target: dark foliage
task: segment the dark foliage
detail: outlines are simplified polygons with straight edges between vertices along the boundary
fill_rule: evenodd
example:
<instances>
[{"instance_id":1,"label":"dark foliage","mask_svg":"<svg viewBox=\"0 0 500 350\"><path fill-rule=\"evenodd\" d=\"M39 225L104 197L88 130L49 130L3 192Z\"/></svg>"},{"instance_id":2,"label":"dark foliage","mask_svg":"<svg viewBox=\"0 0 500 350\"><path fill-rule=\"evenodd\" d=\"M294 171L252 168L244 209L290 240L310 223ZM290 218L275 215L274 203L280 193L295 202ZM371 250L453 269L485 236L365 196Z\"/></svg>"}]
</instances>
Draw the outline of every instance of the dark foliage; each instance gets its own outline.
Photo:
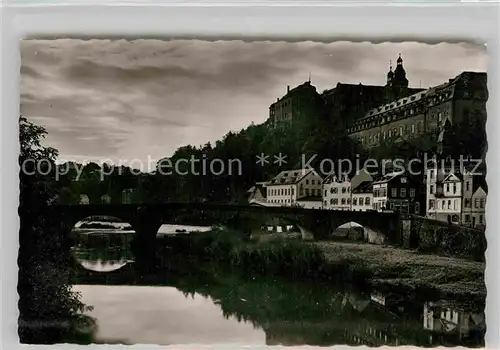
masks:
<instances>
[{"instance_id":1,"label":"dark foliage","mask_svg":"<svg viewBox=\"0 0 500 350\"><path fill-rule=\"evenodd\" d=\"M20 201L18 209L20 220L18 265L19 321L19 334L21 343L35 343L48 344L64 341L68 335L75 330L75 325L84 322L85 318L80 315L85 309L77 294L72 291L69 282L69 272L70 258L67 240L61 237L61 221L49 214L48 207L58 199L52 168L58 151L40 146L40 141L46 134L44 129L29 122L21 116L20 123L20 153L19 162L21 167L20 178ZM36 171L37 164L42 171Z\"/></svg>"}]
</instances>

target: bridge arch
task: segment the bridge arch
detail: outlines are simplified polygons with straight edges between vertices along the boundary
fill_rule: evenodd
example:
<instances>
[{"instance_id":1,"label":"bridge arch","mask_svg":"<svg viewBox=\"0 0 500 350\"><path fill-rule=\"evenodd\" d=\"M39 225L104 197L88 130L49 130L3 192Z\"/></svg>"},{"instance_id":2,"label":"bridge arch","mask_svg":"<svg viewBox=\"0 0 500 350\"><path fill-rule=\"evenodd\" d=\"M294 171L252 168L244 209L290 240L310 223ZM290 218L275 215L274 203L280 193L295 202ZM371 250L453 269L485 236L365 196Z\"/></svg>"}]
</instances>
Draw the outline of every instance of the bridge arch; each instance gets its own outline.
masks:
<instances>
[{"instance_id":1,"label":"bridge arch","mask_svg":"<svg viewBox=\"0 0 500 350\"><path fill-rule=\"evenodd\" d=\"M136 235L135 231L130 224L118 218L105 215L90 216L79 221L75 224L69 233L71 250L73 257L80 266L87 270L95 272L108 272L116 270L135 260L131 248L131 244Z\"/></svg>"},{"instance_id":2,"label":"bridge arch","mask_svg":"<svg viewBox=\"0 0 500 350\"><path fill-rule=\"evenodd\" d=\"M338 226L333 230L332 234L332 238L344 238L350 241L361 241L374 244L384 244L387 240L386 233L380 231L363 225L357 222L350 221L342 224Z\"/></svg>"}]
</instances>

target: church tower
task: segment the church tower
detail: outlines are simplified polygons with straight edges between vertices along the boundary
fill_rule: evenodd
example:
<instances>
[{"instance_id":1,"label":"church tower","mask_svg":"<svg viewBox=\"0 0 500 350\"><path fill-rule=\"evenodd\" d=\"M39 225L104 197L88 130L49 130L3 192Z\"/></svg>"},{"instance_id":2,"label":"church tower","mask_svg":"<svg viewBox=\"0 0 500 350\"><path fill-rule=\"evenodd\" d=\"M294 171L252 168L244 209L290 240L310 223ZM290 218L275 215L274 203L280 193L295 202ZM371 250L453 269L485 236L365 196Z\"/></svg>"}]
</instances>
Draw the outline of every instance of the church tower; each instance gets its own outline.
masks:
<instances>
[{"instance_id":1,"label":"church tower","mask_svg":"<svg viewBox=\"0 0 500 350\"><path fill-rule=\"evenodd\" d=\"M406 77L406 73L403 67L403 60L400 53L397 61L397 65L394 72L392 83L392 89L394 93L395 98L400 98L406 96L409 82Z\"/></svg>"}]
</instances>

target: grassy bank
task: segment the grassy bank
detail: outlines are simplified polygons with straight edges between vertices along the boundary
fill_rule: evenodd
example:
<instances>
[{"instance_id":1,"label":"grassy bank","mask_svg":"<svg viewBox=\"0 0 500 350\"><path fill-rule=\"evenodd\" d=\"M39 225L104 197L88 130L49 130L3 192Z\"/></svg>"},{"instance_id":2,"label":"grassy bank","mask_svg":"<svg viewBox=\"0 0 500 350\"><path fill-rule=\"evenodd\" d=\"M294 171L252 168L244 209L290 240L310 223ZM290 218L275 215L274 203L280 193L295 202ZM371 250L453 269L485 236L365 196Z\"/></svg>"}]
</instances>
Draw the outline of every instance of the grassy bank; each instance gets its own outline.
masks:
<instances>
[{"instance_id":1,"label":"grassy bank","mask_svg":"<svg viewBox=\"0 0 500 350\"><path fill-rule=\"evenodd\" d=\"M421 293L428 295L484 299L486 292L484 281L485 263L421 253L414 251L378 245L349 243L345 242L306 242L290 240L254 241L245 240L238 233L225 230L213 230L208 234L198 235L192 246L192 251L201 252L204 257L224 263L249 273L264 275L277 275L292 278L310 279L323 281L338 280L385 289Z\"/></svg>"},{"instance_id":2,"label":"grassy bank","mask_svg":"<svg viewBox=\"0 0 500 350\"><path fill-rule=\"evenodd\" d=\"M214 261L250 274L265 276L279 276L294 279L320 281L352 282L358 284L364 284L370 275L366 268L352 269L349 261L340 259L335 261L328 260L321 247L298 240L289 239L257 240L245 239L239 232L223 229L218 229L191 237L189 251L207 260Z\"/></svg>"},{"instance_id":3,"label":"grassy bank","mask_svg":"<svg viewBox=\"0 0 500 350\"><path fill-rule=\"evenodd\" d=\"M365 271L368 283L377 287L398 288L412 290L426 290L437 292L445 296L462 297L467 298L472 297L483 298L487 295L484 280L485 263L462 259L421 253L416 251L377 245L340 242L314 242L313 245L322 251L328 264L343 262L348 262L352 270L359 271Z\"/></svg>"}]
</instances>

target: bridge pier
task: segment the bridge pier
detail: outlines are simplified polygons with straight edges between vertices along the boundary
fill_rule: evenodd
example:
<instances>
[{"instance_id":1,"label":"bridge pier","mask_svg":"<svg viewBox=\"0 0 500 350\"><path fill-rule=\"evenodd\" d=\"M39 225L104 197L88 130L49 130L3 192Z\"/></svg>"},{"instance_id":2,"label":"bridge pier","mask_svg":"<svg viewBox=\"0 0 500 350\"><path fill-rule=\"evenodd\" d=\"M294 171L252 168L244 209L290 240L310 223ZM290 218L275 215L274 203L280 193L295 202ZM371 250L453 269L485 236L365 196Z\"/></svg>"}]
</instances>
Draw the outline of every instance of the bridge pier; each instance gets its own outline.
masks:
<instances>
[{"instance_id":1,"label":"bridge pier","mask_svg":"<svg viewBox=\"0 0 500 350\"><path fill-rule=\"evenodd\" d=\"M152 260L155 256L157 244L156 238L158 231L162 224L164 215L152 210L148 210L143 207L139 207L136 212L130 223L135 232L135 236L131 244L131 250L137 260Z\"/></svg>"}]
</instances>

